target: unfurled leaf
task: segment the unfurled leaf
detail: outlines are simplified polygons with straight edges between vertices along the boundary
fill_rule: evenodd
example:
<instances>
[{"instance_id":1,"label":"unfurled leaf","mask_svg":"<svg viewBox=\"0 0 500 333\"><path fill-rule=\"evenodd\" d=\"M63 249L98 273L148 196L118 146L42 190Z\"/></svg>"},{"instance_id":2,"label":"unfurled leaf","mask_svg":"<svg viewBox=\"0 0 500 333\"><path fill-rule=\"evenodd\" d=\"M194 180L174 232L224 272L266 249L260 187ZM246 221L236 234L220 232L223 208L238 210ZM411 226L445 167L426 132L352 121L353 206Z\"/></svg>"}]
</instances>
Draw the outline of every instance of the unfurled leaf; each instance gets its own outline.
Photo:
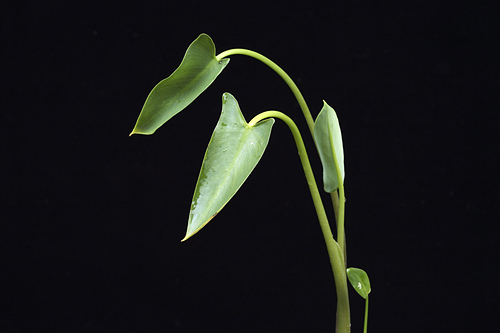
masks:
<instances>
[{"instance_id":1,"label":"unfurled leaf","mask_svg":"<svg viewBox=\"0 0 500 333\"><path fill-rule=\"evenodd\" d=\"M366 299L371 291L370 281L367 274L364 270L356 268L347 268L347 275L350 282L353 287L358 293L362 298Z\"/></svg>"},{"instance_id":2,"label":"unfurled leaf","mask_svg":"<svg viewBox=\"0 0 500 333\"><path fill-rule=\"evenodd\" d=\"M181 111L202 93L216 78L229 62L229 59L223 59L219 62L216 57L215 52L215 46L211 38L205 34L201 34L188 48L180 65L171 75L157 84L153 89L148 96L134 128L130 135L135 134L153 134L158 128L175 115Z\"/></svg>"},{"instance_id":3,"label":"unfurled leaf","mask_svg":"<svg viewBox=\"0 0 500 333\"><path fill-rule=\"evenodd\" d=\"M226 92L223 96L223 103L222 112L207 149L195 190L190 211L186 235L183 241L192 236L208 223L226 204L235 194L253 170L262 156L268 143L274 119L270 119L262 121L253 126L249 126L245 120L234 97Z\"/></svg>"},{"instance_id":4,"label":"unfurled leaf","mask_svg":"<svg viewBox=\"0 0 500 333\"><path fill-rule=\"evenodd\" d=\"M314 129L314 136L315 140L323 167L323 172L324 190L329 193L335 191L339 186L339 179L337 170L340 170L341 179L343 183L345 177L344 160L344 156L341 132L338 119L334 109L329 106L324 101L324 105L315 122Z\"/></svg>"}]
</instances>

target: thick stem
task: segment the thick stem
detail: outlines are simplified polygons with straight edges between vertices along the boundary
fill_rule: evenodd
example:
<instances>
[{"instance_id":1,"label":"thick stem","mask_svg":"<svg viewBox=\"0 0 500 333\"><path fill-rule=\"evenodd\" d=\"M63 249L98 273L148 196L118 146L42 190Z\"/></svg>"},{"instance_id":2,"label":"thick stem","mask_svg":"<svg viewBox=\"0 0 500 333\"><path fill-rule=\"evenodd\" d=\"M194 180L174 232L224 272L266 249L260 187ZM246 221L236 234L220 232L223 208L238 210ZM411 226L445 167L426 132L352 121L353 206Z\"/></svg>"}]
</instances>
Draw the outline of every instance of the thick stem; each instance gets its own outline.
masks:
<instances>
[{"instance_id":1,"label":"thick stem","mask_svg":"<svg viewBox=\"0 0 500 333\"><path fill-rule=\"evenodd\" d=\"M314 121L306 102L297 86L287 73L275 63L268 58L257 52L246 49L237 48L228 50L221 53L216 57L219 61L224 58L233 55L245 55L256 59L262 62L272 69L284 80L291 90L296 98L303 113L311 134L314 140ZM346 258L345 230L344 228L345 198L342 180L340 180L338 205L335 204L337 194L332 194L332 199L334 203L335 215L337 223L337 240L344 256ZM337 161L336 163L337 170L339 170Z\"/></svg>"},{"instance_id":2,"label":"thick stem","mask_svg":"<svg viewBox=\"0 0 500 333\"><path fill-rule=\"evenodd\" d=\"M342 333L350 333L350 314L347 284L346 269L343 252L338 243L334 240L327 217L315 179L308 157L307 152L302 137L298 128L291 118L280 112L276 111L266 111L256 116L249 122L249 126L253 126L258 122L266 118L274 117L282 120L287 124L291 131L295 141L314 204L329 256L335 281L337 296L337 332Z\"/></svg>"},{"instance_id":3,"label":"thick stem","mask_svg":"<svg viewBox=\"0 0 500 333\"><path fill-rule=\"evenodd\" d=\"M223 58L232 55L244 55L252 57L262 62L272 69L284 80L291 90L296 98L302 111L314 141L314 121L306 102L297 86L287 73L275 63L266 57L256 52L245 49L231 49L216 55L219 61ZM332 196L332 200L334 204L335 216L337 223L337 232L340 245L340 251L343 256L344 268L343 276L345 281L346 253L345 233L344 226L345 198L342 180L339 181L340 186L338 196L336 191ZM350 332L350 319L348 297L347 288L347 284L344 285L343 290L339 290L339 286L343 283L337 282L337 278L335 278L338 299L337 318L337 332ZM328 243L324 231L325 240L328 249ZM332 233L328 224L328 229L330 234ZM339 170L337 162L336 164L337 170ZM347 306L343 310L341 306ZM345 301L340 299L345 297ZM343 320L343 323L338 323ZM329 248L329 255L331 253ZM333 270L333 261L332 268Z\"/></svg>"},{"instance_id":4,"label":"thick stem","mask_svg":"<svg viewBox=\"0 0 500 333\"><path fill-rule=\"evenodd\" d=\"M339 200L338 201L338 205L337 228L337 240L344 256L345 260L346 261L346 250L345 231L345 227L344 223L345 217L345 195L342 176L341 176L340 172L337 172L337 178L339 186L338 191ZM336 168L336 170L340 170L338 161L335 152L333 152L334 163ZM346 262L343 264L347 265Z\"/></svg>"},{"instance_id":5,"label":"thick stem","mask_svg":"<svg viewBox=\"0 0 500 333\"><path fill-rule=\"evenodd\" d=\"M338 192L336 191L334 191L330 193L331 195L332 205L333 205L335 217L336 221L338 221L339 213L339 199Z\"/></svg>"},{"instance_id":6,"label":"thick stem","mask_svg":"<svg viewBox=\"0 0 500 333\"><path fill-rule=\"evenodd\" d=\"M340 229L346 229L343 227L344 223L343 221L345 214L345 213L342 214L342 219L340 222L339 219L340 201L338 193L338 191L334 191L330 193L336 221L337 231L338 233ZM344 262L346 268L347 266L347 260L346 247L345 234L345 230L344 230L343 245L341 248L342 252L344 256ZM339 221L342 226L339 228ZM344 206L344 210L345 212L345 204ZM344 201L345 203L345 199L344 197ZM337 241L339 238L338 236Z\"/></svg>"}]
</instances>

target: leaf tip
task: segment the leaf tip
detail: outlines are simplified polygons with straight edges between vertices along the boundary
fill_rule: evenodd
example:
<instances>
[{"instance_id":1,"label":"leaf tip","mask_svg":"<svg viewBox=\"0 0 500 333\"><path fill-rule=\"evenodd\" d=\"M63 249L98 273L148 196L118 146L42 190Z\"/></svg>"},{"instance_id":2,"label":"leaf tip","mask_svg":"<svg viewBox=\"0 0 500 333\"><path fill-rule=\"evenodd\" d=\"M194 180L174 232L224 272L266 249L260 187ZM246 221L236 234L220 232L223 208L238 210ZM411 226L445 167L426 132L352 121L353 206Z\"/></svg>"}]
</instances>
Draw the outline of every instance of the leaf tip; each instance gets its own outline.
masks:
<instances>
[{"instance_id":1,"label":"leaf tip","mask_svg":"<svg viewBox=\"0 0 500 333\"><path fill-rule=\"evenodd\" d=\"M182 238L181 242L184 242L193 236L196 233L189 232L189 230L188 230L185 235L183 239Z\"/></svg>"},{"instance_id":2,"label":"leaf tip","mask_svg":"<svg viewBox=\"0 0 500 333\"><path fill-rule=\"evenodd\" d=\"M137 130L137 126L134 126L133 130L130 132L129 137L135 134L142 134L138 131Z\"/></svg>"}]
</instances>

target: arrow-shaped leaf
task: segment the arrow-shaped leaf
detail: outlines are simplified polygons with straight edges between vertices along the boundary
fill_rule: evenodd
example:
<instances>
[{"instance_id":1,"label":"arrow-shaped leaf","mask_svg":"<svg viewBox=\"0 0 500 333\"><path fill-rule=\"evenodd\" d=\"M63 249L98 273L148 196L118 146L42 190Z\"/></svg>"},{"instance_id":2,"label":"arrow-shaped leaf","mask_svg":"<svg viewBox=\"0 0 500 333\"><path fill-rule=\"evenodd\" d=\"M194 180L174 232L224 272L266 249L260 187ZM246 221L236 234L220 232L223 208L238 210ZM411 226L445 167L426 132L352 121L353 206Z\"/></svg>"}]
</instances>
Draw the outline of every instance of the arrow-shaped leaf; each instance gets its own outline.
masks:
<instances>
[{"instance_id":1,"label":"arrow-shaped leaf","mask_svg":"<svg viewBox=\"0 0 500 333\"><path fill-rule=\"evenodd\" d=\"M152 134L167 121L186 107L204 91L215 79L225 67L228 63L230 59L223 59L219 62L215 55L215 46L211 38L205 34L201 34L188 48L180 65L171 75L157 84L153 89L148 96L134 128L130 135L135 134Z\"/></svg>"},{"instance_id":2,"label":"arrow-shaped leaf","mask_svg":"<svg viewBox=\"0 0 500 333\"><path fill-rule=\"evenodd\" d=\"M334 109L329 106L324 101L324 105L315 122L314 129L314 136L315 140L323 167L323 172L324 190L329 193L335 191L339 186L337 167L340 171L341 177L343 183L345 177L343 148L341 132L338 119Z\"/></svg>"},{"instance_id":3,"label":"arrow-shaped leaf","mask_svg":"<svg viewBox=\"0 0 500 333\"><path fill-rule=\"evenodd\" d=\"M183 241L192 236L208 223L226 204L235 194L253 170L262 156L268 143L274 119L270 119L262 121L253 126L249 126L245 120L234 97L226 92L223 96L223 104L221 116L212 136L205 155L193 198L190 211L186 235Z\"/></svg>"}]
</instances>

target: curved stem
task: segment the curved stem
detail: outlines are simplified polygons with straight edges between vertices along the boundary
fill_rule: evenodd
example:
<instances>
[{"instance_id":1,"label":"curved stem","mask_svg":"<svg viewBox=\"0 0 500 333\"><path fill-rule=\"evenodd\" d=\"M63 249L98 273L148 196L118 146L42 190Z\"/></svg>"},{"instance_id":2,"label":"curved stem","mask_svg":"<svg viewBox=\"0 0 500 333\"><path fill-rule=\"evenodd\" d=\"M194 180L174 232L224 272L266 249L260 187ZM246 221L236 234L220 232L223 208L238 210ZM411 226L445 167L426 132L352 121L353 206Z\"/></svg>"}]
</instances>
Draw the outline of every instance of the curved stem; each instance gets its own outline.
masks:
<instances>
[{"instance_id":1,"label":"curved stem","mask_svg":"<svg viewBox=\"0 0 500 333\"><path fill-rule=\"evenodd\" d=\"M257 52L246 49L235 48L225 51L216 56L218 62L225 57L233 55L245 55L256 59L262 62L272 69L284 80L291 90L296 98L302 111L311 134L314 141L314 121L306 102L297 86L287 73L271 60ZM344 272L344 279L345 281L346 253L345 230L344 226L345 204L345 195L342 180L339 180L339 192L335 191L331 193L331 197L335 212L335 218L337 222L337 239L339 243L335 242L331 236L333 241L339 249L343 258ZM341 314L344 310L338 307L337 318L338 316L337 327L337 332L350 332L350 326L349 311L347 291L347 285L346 283L343 292L339 293L339 284L343 283L336 281L338 303L347 306L347 319L348 324L343 327L348 327L345 331L341 328L343 324L339 324L339 319L343 317L345 313ZM282 114L284 117L274 115L274 117L280 118L286 122L285 117L296 127L294 123L286 115ZM331 253L325 232L323 232L329 253L331 259ZM262 119L259 114L253 121L257 122ZM328 224L329 235L331 235L331 230ZM345 301L339 300L345 296ZM336 163L337 170L339 170L337 161ZM324 213L323 205L321 204L322 209ZM294 132L289 124L290 129ZM278 112L276 111L268 111L271 112ZM320 218L320 225L322 223Z\"/></svg>"},{"instance_id":2,"label":"curved stem","mask_svg":"<svg viewBox=\"0 0 500 333\"><path fill-rule=\"evenodd\" d=\"M264 56L257 52L245 49L238 49L231 49L223 52L216 56L217 60L219 61L223 58L232 55L244 55L249 56L258 60L262 62L272 69L284 80L291 90L296 98L303 113L312 136L314 131L314 121L311 114L306 102L297 86L287 73L280 67L275 63L268 58Z\"/></svg>"},{"instance_id":3,"label":"curved stem","mask_svg":"<svg viewBox=\"0 0 500 333\"><path fill-rule=\"evenodd\" d=\"M334 239L330 227L313 172L310 164L305 146L302 137L298 128L291 118L280 112L276 111L267 111L257 115L249 122L248 126L253 126L260 121L266 118L274 117L280 119L286 123L290 129L294 138L314 204L327 248L335 281L337 296L337 332L344 333L350 332L350 315L346 272L344 256L340 246Z\"/></svg>"},{"instance_id":4,"label":"curved stem","mask_svg":"<svg viewBox=\"0 0 500 333\"><path fill-rule=\"evenodd\" d=\"M314 141L314 121L306 102L297 86L287 73L275 63L268 58L257 52L246 49L234 48L223 52L216 56L217 60L219 61L224 58L233 55L245 55L256 59L262 62L272 69L284 80L291 90L296 98L302 111ZM335 212L335 216L337 223L337 239L345 258L346 257L345 233L344 226L345 198L343 186L341 190L339 186L339 193L335 192L331 192L331 196Z\"/></svg>"},{"instance_id":5,"label":"curved stem","mask_svg":"<svg viewBox=\"0 0 500 333\"><path fill-rule=\"evenodd\" d=\"M295 140L300 158L311 194L316 210L320 224L325 232L333 239L332 232L331 232L327 217L321 198L309 160L305 146L302 137L298 128L291 118L278 111L267 111L259 114L250 121L248 125L253 126L261 120L272 117L280 119L285 122L290 129Z\"/></svg>"}]
</instances>

